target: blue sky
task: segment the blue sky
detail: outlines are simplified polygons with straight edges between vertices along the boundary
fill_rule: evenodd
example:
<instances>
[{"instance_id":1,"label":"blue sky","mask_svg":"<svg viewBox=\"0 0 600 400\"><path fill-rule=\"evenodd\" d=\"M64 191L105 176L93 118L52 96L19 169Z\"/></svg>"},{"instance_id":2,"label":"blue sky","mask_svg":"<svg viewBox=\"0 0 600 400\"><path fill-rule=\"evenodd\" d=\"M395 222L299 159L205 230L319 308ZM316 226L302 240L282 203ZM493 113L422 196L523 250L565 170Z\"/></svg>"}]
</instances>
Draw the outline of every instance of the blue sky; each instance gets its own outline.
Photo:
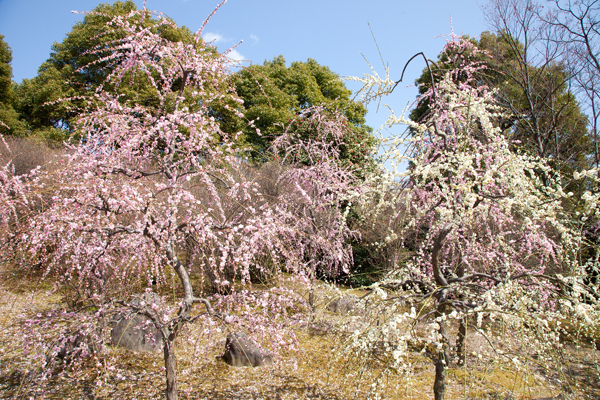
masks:
<instances>
[{"instance_id":1,"label":"blue sky","mask_svg":"<svg viewBox=\"0 0 600 400\"><path fill-rule=\"evenodd\" d=\"M481 7L486 0L378 0L360 1L304 0L300 1L278 0L228 0L211 19L204 32L206 38L216 39L215 44L221 52L243 41L235 50L238 57L260 64L282 54L288 63L313 58L341 76L360 76L371 71L364 60L363 54L382 76L384 69L369 27L373 30L384 60L389 63L392 79L399 79L404 64L415 54L422 51L434 60L446 41L444 37L453 32L477 36L487 28ZM60 42L82 16L71 11L89 11L99 4L99 0L0 0L0 31L13 52L13 79L18 82L25 78L33 78L42 62L47 59L53 42ZM147 8L164 12L178 23L196 31L220 1L214 0L148 0ZM416 89L401 84L386 102L398 113L409 103L413 102L417 93ZM366 122L377 130L386 119L388 111L384 108L377 113L371 105ZM423 61L415 59L406 71L405 84L411 86L424 66ZM348 82L348 87L355 91L359 86ZM137 7L142 7L144 1L136 0Z\"/></svg>"}]
</instances>

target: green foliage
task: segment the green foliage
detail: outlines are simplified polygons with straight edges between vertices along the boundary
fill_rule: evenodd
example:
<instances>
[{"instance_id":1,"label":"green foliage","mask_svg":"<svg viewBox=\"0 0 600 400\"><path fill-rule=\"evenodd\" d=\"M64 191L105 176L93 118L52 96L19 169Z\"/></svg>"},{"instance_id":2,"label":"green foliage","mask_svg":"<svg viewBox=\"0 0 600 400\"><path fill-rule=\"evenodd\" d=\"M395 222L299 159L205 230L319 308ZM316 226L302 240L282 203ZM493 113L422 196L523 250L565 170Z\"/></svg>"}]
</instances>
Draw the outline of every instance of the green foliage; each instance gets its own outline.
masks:
<instances>
[{"instance_id":1,"label":"green foliage","mask_svg":"<svg viewBox=\"0 0 600 400\"><path fill-rule=\"evenodd\" d=\"M4 40L4 36L0 34L0 120L3 124L0 124L0 134L23 135L27 133L26 125L19 120L19 116L18 112L14 110L13 106L14 98L14 93L12 79L12 68L10 64L12 61L12 53L10 48Z\"/></svg>"},{"instance_id":2,"label":"green foliage","mask_svg":"<svg viewBox=\"0 0 600 400\"><path fill-rule=\"evenodd\" d=\"M61 43L54 43L48 60L41 65L35 78L24 80L16 90L16 107L24 119L37 134L53 139L62 139L67 137L72 128L74 120L79 116L90 97L113 70L113 65L117 60L113 60L114 50L110 44L126 35L121 30L106 30L107 23L116 16L125 16L138 9L133 1L117 1L113 4L101 4L85 16L83 21L76 24ZM118 92L123 95L123 101L133 100L139 104L148 106L158 104L158 100L148 86L147 82L140 80L138 84L119 87ZM178 29L162 26L154 29L163 39L174 42L195 43L191 32L185 26ZM156 26L156 20L148 13L142 27ZM62 99L69 99L69 101L58 101ZM105 90L113 89L108 86Z\"/></svg>"},{"instance_id":3,"label":"green foliage","mask_svg":"<svg viewBox=\"0 0 600 400\"><path fill-rule=\"evenodd\" d=\"M570 91L568 83L569 73L565 65L548 62L536 67L531 65L524 66L520 60L524 50L519 50L522 46L505 34L493 34L483 32L478 45L489 53L489 69L494 72L484 77L484 82L490 86L499 90L498 101L513 114L513 119L505 122L503 128L510 131L511 139L521 141L522 149L545 158L553 158L553 166L558 169L564 168L560 163L567 163L571 170L587 168L586 157L591 154L592 147L587 128L587 117L583 114L575 97Z\"/></svg>"},{"instance_id":4,"label":"green foliage","mask_svg":"<svg viewBox=\"0 0 600 400\"><path fill-rule=\"evenodd\" d=\"M77 114L69 109L72 109L70 103L64 102L56 102L59 99L75 95L75 91L64 81L64 77L55 67L50 67L33 79L24 79L21 84L15 86L15 107L19 112L23 120L37 133L52 130L60 131L57 127L61 121L69 121L67 120ZM67 132L61 133L57 132L54 137L60 138L68 136ZM56 103L49 104L51 101Z\"/></svg>"},{"instance_id":5,"label":"green foliage","mask_svg":"<svg viewBox=\"0 0 600 400\"><path fill-rule=\"evenodd\" d=\"M348 128L344 147L341 151L341 160L348 166L364 174L374 167L372 156L376 142L371 134L372 129L365 124L366 107L351 99L351 92L336 74L327 67L319 64L313 59L309 59L305 62L294 62L288 67L282 55L270 61L265 61L263 65L253 65L238 72L233 78L233 83L240 98L244 100L243 119L239 119L234 123L228 118L229 125L223 126L224 130L231 132L238 130L243 131L245 143L251 148L250 155L253 160L261 162L268 158L266 152L277 135L294 120L302 111L314 106L321 106L330 111L341 111L351 124ZM298 126L304 139L311 135L306 126Z\"/></svg>"},{"instance_id":6,"label":"green foliage","mask_svg":"<svg viewBox=\"0 0 600 400\"><path fill-rule=\"evenodd\" d=\"M0 125L0 134L5 135L25 136L28 132L26 125L21 121L19 119L19 115L10 105L4 104L0 104L0 120L5 125Z\"/></svg>"},{"instance_id":7,"label":"green foliage","mask_svg":"<svg viewBox=\"0 0 600 400\"><path fill-rule=\"evenodd\" d=\"M216 100L211 105L213 115L220 123L223 131L232 134L243 132L238 143L240 147L252 149L249 153L252 159L261 162L267 160L266 151L276 136L302 111L312 106L322 106L331 111L341 111L350 122L342 154L342 162L362 177L375 168L373 155L376 142L371 133L371 128L365 125L366 108L350 99L351 93L335 73L311 59L306 62L295 62L288 68L282 56L269 62L244 69L234 75L231 82L244 102L243 108L227 100ZM113 4L101 4L74 26L61 43L54 43L50 56L40 67L37 76L32 79L26 79L15 88L14 106L19 116L33 131L35 135L54 140L64 140L71 133L74 121L79 117L92 95L113 71L114 53L111 44L125 34L118 30L107 30L106 25L114 16L125 16L138 8L133 1L117 1ZM132 85L121 85L117 90L122 96L121 100L151 107L159 102L146 80L126 77ZM182 42L196 46L192 33L185 27L176 28L155 25L156 20L148 15L142 26L151 27L164 39L173 42ZM172 90L178 90L182 82L177 81L172 84ZM248 121L254 121L254 128L248 125ZM237 115L240 111L245 115L242 119ZM183 95L188 98L189 94L184 91ZM105 86L104 90L115 89Z\"/></svg>"},{"instance_id":8,"label":"green foliage","mask_svg":"<svg viewBox=\"0 0 600 400\"><path fill-rule=\"evenodd\" d=\"M0 103L6 103L10 101L10 96L12 89L12 69L10 65L12 58L12 53L10 48L4 40L4 36L0 34Z\"/></svg>"}]
</instances>

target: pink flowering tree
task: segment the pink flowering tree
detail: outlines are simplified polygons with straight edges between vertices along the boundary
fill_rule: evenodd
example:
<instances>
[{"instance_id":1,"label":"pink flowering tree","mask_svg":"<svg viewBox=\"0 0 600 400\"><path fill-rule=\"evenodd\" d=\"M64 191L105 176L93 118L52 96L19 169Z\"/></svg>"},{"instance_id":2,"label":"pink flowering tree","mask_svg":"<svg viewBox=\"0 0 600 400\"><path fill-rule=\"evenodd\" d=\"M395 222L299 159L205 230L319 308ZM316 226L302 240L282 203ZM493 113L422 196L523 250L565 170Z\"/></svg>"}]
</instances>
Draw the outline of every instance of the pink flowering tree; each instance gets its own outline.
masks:
<instances>
[{"instance_id":1,"label":"pink flowering tree","mask_svg":"<svg viewBox=\"0 0 600 400\"><path fill-rule=\"evenodd\" d=\"M0 199L0 244L3 248L7 246L14 235L19 217L19 210L27 206L27 199L24 195L24 186L21 178L14 176L14 169L10 161L5 164L0 166ZM10 153L10 149L2 136L0 134L0 145L6 148Z\"/></svg>"},{"instance_id":2,"label":"pink flowering tree","mask_svg":"<svg viewBox=\"0 0 600 400\"><path fill-rule=\"evenodd\" d=\"M390 315L385 323L355 334L352 349L369 349L368 343L389 343L395 370L409 371L405 353L417 325L423 323L428 327L426 336L416 338L431 355L436 367L434 390L436 400L444 399L446 387L446 369L455 362L462 366L466 361L467 328L483 332L482 317L506 323L510 328L526 331L530 345L546 355L558 341L559 323L567 318L581 321L590 328L589 317L598 313L597 305L589 307L567 289L571 287L582 288L583 267L577 264L577 252L580 245L577 222L564 212L561 202L573 194L563 192L561 185L544 160L514 151L497 125L505 113L496 103L493 91L476 81L474 73L484 67L469 61L467 55L480 51L468 41L455 37L446 44L445 54L454 54L456 68L448 71L445 77L418 100L428 102L431 111L421 124L391 114L388 125L404 124L410 127L405 134L388 139L388 160L393 163L410 162L407 171L393 174L372 195L392 206L408 215L402 229L392 231L386 240L413 243L413 255L407 262L390 271L385 278L373 286L375 294L386 300L378 303L379 315ZM365 95L374 98L391 93L398 83L375 75L357 80L363 81ZM453 324L457 324L456 355L452 355L448 333ZM510 361L518 358L497 348L493 357ZM363 213L376 212L380 207L371 206Z\"/></svg>"},{"instance_id":3,"label":"pink flowering tree","mask_svg":"<svg viewBox=\"0 0 600 400\"><path fill-rule=\"evenodd\" d=\"M236 112L235 104L241 103L228 83L230 60L201 41L202 27L195 35L195 44L166 41L155 31L173 23L157 14L158 25L146 28L141 23L150 12L145 9L112 20L110 27L126 32L126 38L113 42L108 62L114 66L104 87L97 90L74 130L79 143L71 146L61 173L51 176L51 197L43 207L22 221L20 230L9 223L16 220L16 203L25 208L44 180L30 180L27 185L1 170L1 222L15 254L22 256L14 261L24 270L36 264L45 278L54 280L57 288L67 285L76 290L78 314L58 310L26 323L47 329L68 318L77 321L77 337L65 330L52 344L34 329L24 340L42 356L41 363L50 368L56 356L64 356L66 343L74 343L80 347L70 355L83 357L96 350L95 343L103 340L99 324L123 306L147 317L162 336L168 399L178 398L174 343L186 323L201 323L210 328L214 319L243 326L256 335L269 337L273 347L293 345L293 332L287 328L305 317L292 311L305 300L286 288L273 288L260 295L248 290L253 271L262 269L261 260L269 259L272 265L298 279L310 279L319 271L333 276L353 262L347 241L354 234L346 225L344 200L353 187L352 174L338 167L335 143L341 140L348 123L339 115L323 117L321 109L310 110L298 120L309 121L326 141L302 141L285 131L277 141L273 153L283 167L275 184L283 192L275 196L265 194L234 145L236 139L222 132L210 109L217 103ZM171 281L175 277L178 300L174 307L130 301L131 295L155 281L159 287ZM141 84L152 87L159 103L150 108L127 100L118 94L119 86ZM201 282L192 284L193 267L200 270ZM314 162L308 164L298 161L299 151ZM209 300L206 286L217 290Z\"/></svg>"}]
</instances>

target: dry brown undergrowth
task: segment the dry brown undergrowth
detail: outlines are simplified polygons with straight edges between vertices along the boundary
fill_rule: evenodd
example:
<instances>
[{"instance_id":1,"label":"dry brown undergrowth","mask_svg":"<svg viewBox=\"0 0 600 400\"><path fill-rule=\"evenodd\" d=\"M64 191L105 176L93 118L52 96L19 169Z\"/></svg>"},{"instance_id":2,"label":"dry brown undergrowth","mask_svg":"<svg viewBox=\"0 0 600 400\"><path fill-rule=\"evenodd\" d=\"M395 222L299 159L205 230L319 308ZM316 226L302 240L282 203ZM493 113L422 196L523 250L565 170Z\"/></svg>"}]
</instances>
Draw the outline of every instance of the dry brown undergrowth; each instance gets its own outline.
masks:
<instances>
[{"instance_id":1,"label":"dry brown undergrowth","mask_svg":"<svg viewBox=\"0 0 600 400\"><path fill-rule=\"evenodd\" d=\"M58 169L59 167L55 162L59 156L63 155L67 152L60 143L55 143L51 146L45 143L40 139L9 136L5 136L0 144L0 165L6 165L9 161L14 168L15 175L27 174L33 169L40 167L47 171L53 171ZM4 144L8 145L8 149Z\"/></svg>"},{"instance_id":2,"label":"dry brown undergrowth","mask_svg":"<svg viewBox=\"0 0 600 400\"><path fill-rule=\"evenodd\" d=\"M376 399L370 385L377 379L384 384L377 391L382 399L432 399L433 366L426 354L415 348L410 354L411 374L399 376L383 368L383 363L375 358L371 360L351 361L340 352L346 335L334 329L318 329L333 326L345 318L320 310L316 316L318 323L313 328L297 331L302 352L283 354L279 364L271 368L233 368L214 358L222 352L227 333L225 329L213 338L210 343L196 341L202 326L190 326L188 331L177 344L180 398L187 399ZM96 366L96 361L91 360L75 370L67 370L45 382L39 381L39 372L18 347L22 334L22 314L61 306L59 295L49 295L48 290L34 290L29 286L0 287L0 398L77 399L163 399L164 380L162 352L137 354L107 346L99 356L102 365L114 365L114 369ZM567 345L564 353L555 365L537 365L535 358L518 371L497 359L469 356L465 367L449 369L447 399L529 399L562 393L569 399L600 399L599 370L600 353L596 349ZM472 332L469 337L471 348L488 346L486 339ZM193 364L194 352L197 347L207 351L201 362ZM515 348L510 351L527 352L524 348Z\"/></svg>"}]
</instances>

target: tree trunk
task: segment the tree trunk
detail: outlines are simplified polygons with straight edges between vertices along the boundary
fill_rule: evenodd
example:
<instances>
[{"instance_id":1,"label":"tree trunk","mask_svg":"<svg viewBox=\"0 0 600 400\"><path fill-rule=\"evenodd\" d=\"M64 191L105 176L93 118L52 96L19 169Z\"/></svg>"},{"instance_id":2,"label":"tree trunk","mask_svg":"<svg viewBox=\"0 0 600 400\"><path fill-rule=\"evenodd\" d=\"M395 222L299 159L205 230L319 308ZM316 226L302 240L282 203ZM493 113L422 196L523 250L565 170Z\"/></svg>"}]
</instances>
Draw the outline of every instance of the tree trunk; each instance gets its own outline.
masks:
<instances>
[{"instance_id":1,"label":"tree trunk","mask_svg":"<svg viewBox=\"0 0 600 400\"><path fill-rule=\"evenodd\" d=\"M435 379L433 388L434 390L434 396L435 400L444 400L445 394L445 388L446 370L448 366L449 359L448 348L448 341L446 328L447 322L445 321L439 321L439 332L441 337L442 345L438 353L438 356L435 364L436 368ZM446 305L442 302L438 307L436 315L440 316L445 314Z\"/></svg>"},{"instance_id":2,"label":"tree trunk","mask_svg":"<svg viewBox=\"0 0 600 400\"><path fill-rule=\"evenodd\" d=\"M165 362L167 386L166 393L167 400L178 400L178 393L176 377L176 359L175 352L172 346L180 330L184 324L194 301L193 290L189 276L184 265L178 258L175 251L173 243L169 243L165 248L167 257L171 262L174 270L180 279L184 293L184 297L179 310L177 321L171 327L170 332L163 332L164 348L164 358Z\"/></svg>"},{"instance_id":3,"label":"tree trunk","mask_svg":"<svg viewBox=\"0 0 600 400\"><path fill-rule=\"evenodd\" d=\"M167 339L166 338L164 346L164 355L166 374L166 381L167 385L166 392L166 396L167 400L178 400L178 392L176 376L176 359L174 350L172 346L172 342Z\"/></svg>"},{"instance_id":4,"label":"tree trunk","mask_svg":"<svg viewBox=\"0 0 600 400\"><path fill-rule=\"evenodd\" d=\"M458 366L464 366L466 362L466 345L467 323L467 317L463 317L460 321L457 339L457 346Z\"/></svg>"},{"instance_id":5,"label":"tree trunk","mask_svg":"<svg viewBox=\"0 0 600 400\"><path fill-rule=\"evenodd\" d=\"M447 364L446 353L445 349L441 349L438 355L438 359L436 363L435 379L433 388L434 390L434 396L435 400L444 400L445 394L446 365Z\"/></svg>"},{"instance_id":6,"label":"tree trunk","mask_svg":"<svg viewBox=\"0 0 600 400\"><path fill-rule=\"evenodd\" d=\"M446 329L447 322L440 317L444 316L446 312L447 303L447 291L448 283L439 265L439 253L446 237L452 230L452 225L446 225L438 234L432 250L432 265L434 277L438 288L442 288L436 296L437 299L436 318L439 318L439 331L441 338L441 345L436 362L436 373L434 385L434 394L435 400L443 400L445 395L445 387L446 369L448 365L449 358L448 353L448 341Z\"/></svg>"}]
</instances>

